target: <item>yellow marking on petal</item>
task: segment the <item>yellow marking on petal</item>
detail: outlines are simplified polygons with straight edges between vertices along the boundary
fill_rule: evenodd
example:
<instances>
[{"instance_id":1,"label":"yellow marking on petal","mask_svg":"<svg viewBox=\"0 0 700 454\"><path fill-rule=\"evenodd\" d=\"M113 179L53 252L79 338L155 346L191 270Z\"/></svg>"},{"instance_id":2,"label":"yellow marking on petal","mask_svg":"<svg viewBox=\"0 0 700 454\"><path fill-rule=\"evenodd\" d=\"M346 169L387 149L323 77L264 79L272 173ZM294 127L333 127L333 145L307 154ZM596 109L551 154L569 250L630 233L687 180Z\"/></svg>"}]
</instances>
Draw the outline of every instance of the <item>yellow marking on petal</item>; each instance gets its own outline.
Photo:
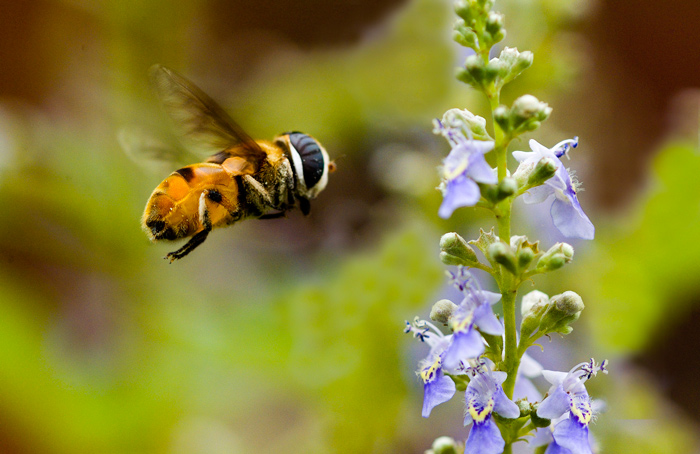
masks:
<instances>
[{"instance_id":1,"label":"yellow marking on petal","mask_svg":"<svg viewBox=\"0 0 700 454\"><path fill-rule=\"evenodd\" d=\"M470 314L461 320L452 322L452 329L454 333L461 332L467 332L472 322L473 318L473 314Z\"/></svg>"},{"instance_id":2,"label":"yellow marking on petal","mask_svg":"<svg viewBox=\"0 0 700 454\"><path fill-rule=\"evenodd\" d=\"M576 417L581 424L587 425L590 421L592 417L592 410L589 402L580 402L578 405L572 404L570 409L572 414Z\"/></svg>"},{"instance_id":3,"label":"yellow marking on petal","mask_svg":"<svg viewBox=\"0 0 700 454\"><path fill-rule=\"evenodd\" d=\"M432 365L421 370L420 375L424 383L428 383L432 381L436 376L436 372L441 366L441 361L439 355Z\"/></svg>"},{"instance_id":4,"label":"yellow marking on petal","mask_svg":"<svg viewBox=\"0 0 700 454\"><path fill-rule=\"evenodd\" d=\"M479 423L484 421L492 411L494 407L494 400L490 399L485 407L480 411L477 410L475 405L473 401L469 402L468 407L468 412L475 422Z\"/></svg>"},{"instance_id":5,"label":"yellow marking on petal","mask_svg":"<svg viewBox=\"0 0 700 454\"><path fill-rule=\"evenodd\" d=\"M464 172L468 165L468 159L463 159L455 168L451 169L444 168L444 173L443 171L444 177L448 180L452 180Z\"/></svg>"}]
</instances>

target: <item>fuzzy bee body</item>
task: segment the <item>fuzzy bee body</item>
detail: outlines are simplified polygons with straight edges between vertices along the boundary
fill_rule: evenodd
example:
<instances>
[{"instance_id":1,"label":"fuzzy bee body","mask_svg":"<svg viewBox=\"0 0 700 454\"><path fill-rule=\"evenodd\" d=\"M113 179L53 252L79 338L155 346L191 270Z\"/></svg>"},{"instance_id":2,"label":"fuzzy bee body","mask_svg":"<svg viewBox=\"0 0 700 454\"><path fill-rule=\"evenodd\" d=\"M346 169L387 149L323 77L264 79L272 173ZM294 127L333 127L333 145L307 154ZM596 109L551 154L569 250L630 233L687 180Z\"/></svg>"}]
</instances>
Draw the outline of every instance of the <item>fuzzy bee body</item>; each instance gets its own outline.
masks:
<instances>
[{"instance_id":1,"label":"fuzzy bee body","mask_svg":"<svg viewBox=\"0 0 700 454\"><path fill-rule=\"evenodd\" d=\"M182 131L184 136L217 151L204 162L185 166L175 171L156 187L147 203L142 219L142 226L152 241L190 239L184 246L166 256L171 262L185 256L202 243L213 228L230 225L245 218L269 219L282 216L298 203L304 215L309 213L309 200L315 198L326 186L329 173L335 169L324 148L312 137L299 132L283 133L271 141L253 141L215 102L188 80L168 69L156 64L151 70L151 77L167 111Z\"/></svg>"}]
</instances>

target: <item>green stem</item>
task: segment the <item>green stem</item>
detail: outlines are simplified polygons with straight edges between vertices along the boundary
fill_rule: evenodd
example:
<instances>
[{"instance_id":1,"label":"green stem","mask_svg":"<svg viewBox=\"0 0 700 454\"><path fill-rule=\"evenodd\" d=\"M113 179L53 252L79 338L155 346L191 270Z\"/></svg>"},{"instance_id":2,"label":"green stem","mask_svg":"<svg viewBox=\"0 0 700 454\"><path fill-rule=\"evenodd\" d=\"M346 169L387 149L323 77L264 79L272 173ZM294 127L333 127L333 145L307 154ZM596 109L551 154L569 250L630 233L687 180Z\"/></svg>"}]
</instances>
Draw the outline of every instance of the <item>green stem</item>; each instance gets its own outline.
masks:
<instances>
[{"instance_id":1,"label":"green stem","mask_svg":"<svg viewBox=\"0 0 700 454\"><path fill-rule=\"evenodd\" d=\"M508 397L512 398L516 376L520 361L520 357L518 353L516 320L515 311L515 299L517 292L517 279L506 270L502 270L499 285L501 289L505 332L505 370L509 376L503 384L504 391ZM509 140L494 120L493 124L495 143L494 149L496 154L498 177L500 183L507 175L507 149ZM499 238L506 244L510 244L511 228L511 210L513 198L509 197L499 203L496 212ZM500 103L500 93L498 89L487 93L489 99L493 117L493 113Z\"/></svg>"},{"instance_id":2,"label":"green stem","mask_svg":"<svg viewBox=\"0 0 700 454\"><path fill-rule=\"evenodd\" d=\"M512 454L512 444L508 442L504 448L503 454Z\"/></svg>"},{"instance_id":3,"label":"green stem","mask_svg":"<svg viewBox=\"0 0 700 454\"><path fill-rule=\"evenodd\" d=\"M507 378L503 384L503 389L508 398L512 398L514 390L515 380L520 362L520 356L518 350L516 330L515 298L518 290L512 284L513 279L510 277L507 279L503 279L505 285L502 289L502 300L505 330L505 358L504 363L507 374Z\"/></svg>"}]
</instances>

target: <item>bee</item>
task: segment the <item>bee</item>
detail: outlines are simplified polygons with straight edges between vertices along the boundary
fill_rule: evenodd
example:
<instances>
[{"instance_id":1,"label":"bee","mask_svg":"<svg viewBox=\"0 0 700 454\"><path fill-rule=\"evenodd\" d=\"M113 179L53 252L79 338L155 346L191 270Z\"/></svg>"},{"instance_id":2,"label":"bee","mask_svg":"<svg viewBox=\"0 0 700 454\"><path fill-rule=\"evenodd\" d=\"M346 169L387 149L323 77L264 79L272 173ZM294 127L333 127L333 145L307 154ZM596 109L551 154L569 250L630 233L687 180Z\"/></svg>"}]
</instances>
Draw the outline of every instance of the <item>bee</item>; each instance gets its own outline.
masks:
<instances>
[{"instance_id":1,"label":"bee","mask_svg":"<svg viewBox=\"0 0 700 454\"><path fill-rule=\"evenodd\" d=\"M336 169L323 146L311 136L300 132L287 132L279 135L272 140L254 140L214 101L193 83L174 71L156 64L149 71L150 78L165 109L185 139L214 152L203 162L188 165L173 172L155 188L148 201L142 217L142 227L152 242L190 238L184 245L166 256L171 263L186 256L205 241L212 229L230 225L247 218L270 219L282 217L298 204L302 214L309 215L310 203L327 185L328 175ZM130 152L136 147L127 140L123 145Z\"/></svg>"}]
</instances>

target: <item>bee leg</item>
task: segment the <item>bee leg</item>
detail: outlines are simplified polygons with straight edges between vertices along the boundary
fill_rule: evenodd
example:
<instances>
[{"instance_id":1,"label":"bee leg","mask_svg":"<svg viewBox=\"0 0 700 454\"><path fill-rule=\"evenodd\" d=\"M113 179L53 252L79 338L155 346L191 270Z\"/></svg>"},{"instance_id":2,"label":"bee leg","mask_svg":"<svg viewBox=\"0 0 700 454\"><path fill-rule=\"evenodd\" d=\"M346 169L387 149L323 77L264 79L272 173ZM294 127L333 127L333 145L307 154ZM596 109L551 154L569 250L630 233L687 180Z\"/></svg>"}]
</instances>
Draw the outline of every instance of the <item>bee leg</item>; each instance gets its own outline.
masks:
<instances>
[{"instance_id":1,"label":"bee leg","mask_svg":"<svg viewBox=\"0 0 700 454\"><path fill-rule=\"evenodd\" d=\"M212 229L212 225L211 221L206 203L206 199L210 192L211 191L203 191L200 197L199 204L199 218L203 229L198 232L183 246L179 249L173 252L167 254L165 258L172 262L185 256L205 241L209 233Z\"/></svg>"},{"instance_id":2,"label":"bee leg","mask_svg":"<svg viewBox=\"0 0 700 454\"><path fill-rule=\"evenodd\" d=\"M173 252L167 254L165 258L169 260L171 263L176 260L180 259L188 254L202 243L203 243L209 234L210 230L201 230L192 237L184 246L177 250Z\"/></svg>"},{"instance_id":3,"label":"bee leg","mask_svg":"<svg viewBox=\"0 0 700 454\"><path fill-rule=\"evenodd\" d=\"M301 212L306 216L310 213L310 202L307 198L300 197L299 200L299 204Z\"/></svg>"}]
</instances>

